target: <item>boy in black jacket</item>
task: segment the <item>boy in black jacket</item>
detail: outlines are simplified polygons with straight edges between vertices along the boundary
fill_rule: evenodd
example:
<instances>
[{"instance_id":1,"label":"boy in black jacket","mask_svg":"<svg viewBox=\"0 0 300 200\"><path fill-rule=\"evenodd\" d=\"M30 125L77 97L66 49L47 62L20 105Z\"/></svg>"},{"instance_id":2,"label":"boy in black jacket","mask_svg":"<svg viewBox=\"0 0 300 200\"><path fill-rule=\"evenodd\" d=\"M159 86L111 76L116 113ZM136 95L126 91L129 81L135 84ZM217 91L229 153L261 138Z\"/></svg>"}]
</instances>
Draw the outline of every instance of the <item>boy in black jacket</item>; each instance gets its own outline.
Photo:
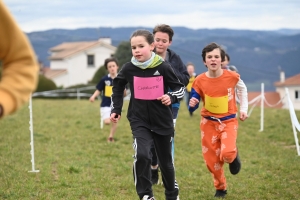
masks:
<instances>
[{"instance_id":1,"label":"boy in black jacket","mask_svg":"<svg viewBox=\"0 0 300 200\"><path fill-rule=\"evenodd\" d=\"M189 82L189 75L186 68L179 55L170 49L169 48L172 43L174 32L170 26L166 24L160 24L155 26L153 30L155 50L155 53L162 57L166 62L170 63L171 66L179 80L186 87ZM152 156L152 161L151 165L152 173L152 184L159 184L158 177L158 166L159 166L155 149L153 144L151 148ZM180 107L180 102L172 103L173 122L175 127L179 109ZM174 140L173 138L172 145L172 156L174 161Z\"/></svg>"}]
</instances>

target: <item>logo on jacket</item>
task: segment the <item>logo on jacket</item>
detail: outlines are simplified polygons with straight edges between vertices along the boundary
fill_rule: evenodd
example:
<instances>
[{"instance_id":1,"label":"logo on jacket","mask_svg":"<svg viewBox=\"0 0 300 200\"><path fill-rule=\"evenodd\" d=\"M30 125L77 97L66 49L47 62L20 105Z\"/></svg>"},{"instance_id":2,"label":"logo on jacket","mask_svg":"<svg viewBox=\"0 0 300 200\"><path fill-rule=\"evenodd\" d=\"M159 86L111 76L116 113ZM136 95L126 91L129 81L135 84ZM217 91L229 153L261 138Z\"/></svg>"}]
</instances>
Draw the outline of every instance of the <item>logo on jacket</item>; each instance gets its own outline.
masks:
<instances>
[{"instance_id":1,"label":"logo on jacket","mask_svg":"<svg viewBox=\"0 0 300 200\"><path fill-rule=\"evenodd\" d=\"M152 75L160 75L160 74L157 69L156 72Z\"/></svg>"},{"instance_id":2,"label":"logo on jacket","mask_svg":"<svg viewBox=\"0 0 300 200\"><path fill-rule=\"evenodd\" d=\"M105 85L110 86L111 85L111 81L109 80L104 81L105 83Z\"/></svg>"}]
</instances>

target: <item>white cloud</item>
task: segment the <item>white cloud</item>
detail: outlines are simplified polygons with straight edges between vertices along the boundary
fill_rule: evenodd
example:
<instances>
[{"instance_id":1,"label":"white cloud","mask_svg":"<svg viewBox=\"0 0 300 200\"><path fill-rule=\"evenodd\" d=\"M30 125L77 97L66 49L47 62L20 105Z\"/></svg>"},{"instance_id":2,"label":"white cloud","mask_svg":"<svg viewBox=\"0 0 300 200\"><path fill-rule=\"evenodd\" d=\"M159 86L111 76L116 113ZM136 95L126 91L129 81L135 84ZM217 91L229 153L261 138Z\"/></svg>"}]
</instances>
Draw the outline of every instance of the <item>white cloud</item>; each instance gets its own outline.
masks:
<instances>
[{"instance_id":1,"label":"white cloud","mask_svg":"<svg viewBox=\"0 0 300 200\"><path fill-rule=\"evenodd\" d=\"M108 1L102 0L87 0L83 1L63 0L65 1L57 0L46 1L38 0L3 0L7 5L23 30L27 32L57 28L63 28L72 29L86 27L99 27L103 26L116 27L140 26L151 27L159 23L165 23L174 26L183 26L196 29L201 28L220 28L239 29L262 30L268 30L284 28L291 28L300 29L300 25L297 21L300 17L300 1L287 0L283 1L257 0L226 0L228 1L214 0L205 2L197 0L174 1L168 0L165 1L157 0L148 1L144 0L131 0L130 2L123 0L112 0Z\"/></svg>"}]
</instances>

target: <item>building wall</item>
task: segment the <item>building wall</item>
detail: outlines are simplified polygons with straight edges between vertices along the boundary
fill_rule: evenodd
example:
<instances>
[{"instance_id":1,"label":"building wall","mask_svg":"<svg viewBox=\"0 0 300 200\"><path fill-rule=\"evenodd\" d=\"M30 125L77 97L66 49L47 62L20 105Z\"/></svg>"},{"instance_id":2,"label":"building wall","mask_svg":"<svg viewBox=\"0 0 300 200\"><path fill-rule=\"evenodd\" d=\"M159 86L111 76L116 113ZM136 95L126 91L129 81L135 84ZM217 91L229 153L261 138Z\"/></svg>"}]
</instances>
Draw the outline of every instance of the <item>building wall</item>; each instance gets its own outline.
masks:
<instances>
[{"instance_id":1,"label":"building wall","mask_svg":"<svg viewBox=\"0 0 300 200\"><path fill-rule=\"evenodd\" d=\"M51 79L57 84L55 85L59 86L67 87L79 84L87 84L93 77L99 67L104 65L105 59L110 57L115 51L102 46L99 46L83 51L61 61L51 61L50 68L53 69L67 69L67 73L58 77ZM94 55L94 66L88 66L87 57L89 55Z\"/></svg>"},{"instance_id":2,"label":"building wall","mask_svg":"<svg viewBox=\"0 0 300 200\"><path fill-rule=\"evenodd\" d=\"M60 75L53 78L52 79L58 88L59 87L66 85L67 83L66 81L68 76L67 72L65 73Z\"/></svg>"},{"instance_id":3,"label":"building wall","mask_svg":"<svg viewBox=\"0 0 300 200\"><path fill-rule=\"evenodd\" d=\"M288 89L290 98L293 104L295 110L300 110L300 86L291 86L287 87ZM285 87L277 87L276 90L280 95L281 98L286 94L285 89ZM284 98L283 103L283 108L288 108L288 105L287 98ZM295 98L295 93L296 89L298 92L298 99Z\"/></svg>"},{"instance_id":4,"label":"building wall","mask_svg":"<svg viewBox=\"0 0 300 200\"><path fill-rule=\"evenodd\" d=\"M55 69L53 70L60 69L67 69L66 61L64 60L51 60L50 63L50 69Z\"/></svg>"}]
</instances>

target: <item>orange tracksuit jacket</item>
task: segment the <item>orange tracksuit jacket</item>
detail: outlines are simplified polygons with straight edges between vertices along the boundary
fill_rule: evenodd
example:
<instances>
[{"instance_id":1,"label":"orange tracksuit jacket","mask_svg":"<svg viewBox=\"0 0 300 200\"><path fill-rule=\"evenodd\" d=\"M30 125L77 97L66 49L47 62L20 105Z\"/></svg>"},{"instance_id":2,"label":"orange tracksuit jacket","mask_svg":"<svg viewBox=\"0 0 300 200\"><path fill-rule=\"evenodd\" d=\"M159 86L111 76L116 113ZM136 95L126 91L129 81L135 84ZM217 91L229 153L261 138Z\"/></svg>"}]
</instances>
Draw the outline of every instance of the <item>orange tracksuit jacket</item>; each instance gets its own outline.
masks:
<instances>
[{"instance_id":1,"label":"orange tracksuit jacket","mask_svg":"<svg viewBox=\"0 0 300 200\"><path fill-rule=\"evenodd\" d=\"M223 74L219 77L215 78L210 78L205 75L205 73L197 76L192 86L191 96L203 101L203 105L201 112L202 119L200 124L202 145L202 153L207 167L212 174L214 179L214 185L217 190L226 190L226 180L224 174L223 166L224 162L230 163L235 159L237 151L236 147L236 143L238 123L236 117L237 108L235 98L235 87L239 80L239 74L227 70L223 70ZM193 108L189 108L190 112L196 110L199 104Z\"/></svg>"}]
</instances>

